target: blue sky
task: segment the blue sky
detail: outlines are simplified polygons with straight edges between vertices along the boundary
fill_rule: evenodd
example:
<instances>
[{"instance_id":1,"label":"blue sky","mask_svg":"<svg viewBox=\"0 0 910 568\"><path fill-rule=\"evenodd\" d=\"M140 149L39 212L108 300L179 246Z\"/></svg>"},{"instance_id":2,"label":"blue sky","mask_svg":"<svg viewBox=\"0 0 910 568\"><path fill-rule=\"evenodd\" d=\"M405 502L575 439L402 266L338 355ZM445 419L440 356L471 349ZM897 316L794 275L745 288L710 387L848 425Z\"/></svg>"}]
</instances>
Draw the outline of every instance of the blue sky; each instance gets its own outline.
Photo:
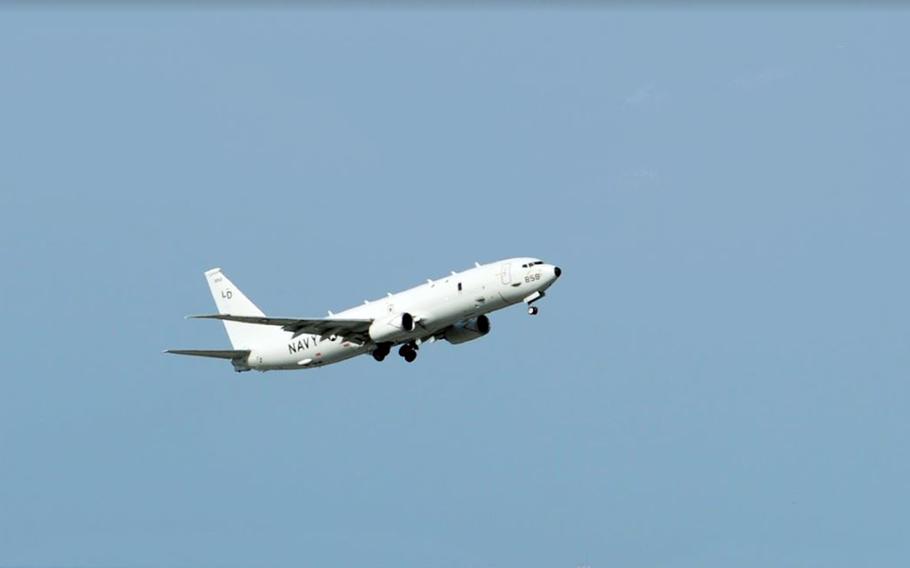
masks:
<instances>
[{"instance_id":1,"label":"blue sky","mask_svg":"<svg viewBox=\"0 0 910 568\"><path fill-rule=\"evenodd\" d=\"M818 8L720 11L709 6L688 10L429 10L57 9L0 11L0 166L4 367L0 379L0 566L48 567L431 566L447 567L768 566L904 566L910 550L907 516L910 500L907 265L910 98L908 12ZM201 272L218 265L270 315L317 316L483 261L518 255L537 256L561 265L565 273L532 320L519 308L495 314L491 336L462 346L433 345L413 365L363 358L310 373L237 374L220 362L163 356L163 347L227 347L220 324L181 319L213 309Z\"/></svg>"}]
</instances>

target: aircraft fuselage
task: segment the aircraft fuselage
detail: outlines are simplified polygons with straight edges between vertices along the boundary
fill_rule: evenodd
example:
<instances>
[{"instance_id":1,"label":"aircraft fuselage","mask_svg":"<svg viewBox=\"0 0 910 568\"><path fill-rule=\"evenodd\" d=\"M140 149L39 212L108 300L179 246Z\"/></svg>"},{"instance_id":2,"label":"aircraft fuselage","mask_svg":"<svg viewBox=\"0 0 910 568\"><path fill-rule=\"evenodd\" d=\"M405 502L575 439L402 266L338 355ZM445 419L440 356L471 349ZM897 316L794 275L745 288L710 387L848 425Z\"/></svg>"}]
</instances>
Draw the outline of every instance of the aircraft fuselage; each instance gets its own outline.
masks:
<instances>
[{"instance_id":1,"label":"aircraft fuselage","mask_svg":"<svg viewBox=\"0 0 910 568\"><path fill-rule=\"evenodd\" d=\"M348 318L380 319L404 311L418 318L414 331L396 344L432 337L453 324L519 303L532 294L545 291L557 278L554 266L547 264L529 264L540 261L528 258L517 258L484 265L427 282L407 290L339 312L331 317ZM285 342L253 350L248 361L249 368L259 370L296 369L321 366L342 361L372 351L372 342L357 343L338 336L334 338L305 334L294 338L288 332Z\"/></svg>"}]
</instances>

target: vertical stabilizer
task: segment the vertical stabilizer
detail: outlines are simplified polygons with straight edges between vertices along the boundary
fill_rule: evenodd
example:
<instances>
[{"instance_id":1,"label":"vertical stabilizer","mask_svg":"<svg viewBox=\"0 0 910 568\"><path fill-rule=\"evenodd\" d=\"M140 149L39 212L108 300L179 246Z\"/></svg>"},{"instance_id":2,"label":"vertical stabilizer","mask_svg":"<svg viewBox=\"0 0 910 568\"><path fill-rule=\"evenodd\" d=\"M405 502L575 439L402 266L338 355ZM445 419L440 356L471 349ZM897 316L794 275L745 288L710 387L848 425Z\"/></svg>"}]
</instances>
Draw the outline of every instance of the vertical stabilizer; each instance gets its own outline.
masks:
<instances>
[{"instance_id":1,"label":"vertical stabilizer","mask_svg":"<svg viewBox=\"0 0 910 568\"><path fill-rule=\"evenodd\" d=\"M214 268L204 272L219 313L224 314L248 316L264 316L265 314L235 286L219 268ZM223 321L226 331L234 349L250 349L263 344L283 333L280 329L268 326L230 321Z\"/></svg>"}]
</instances>

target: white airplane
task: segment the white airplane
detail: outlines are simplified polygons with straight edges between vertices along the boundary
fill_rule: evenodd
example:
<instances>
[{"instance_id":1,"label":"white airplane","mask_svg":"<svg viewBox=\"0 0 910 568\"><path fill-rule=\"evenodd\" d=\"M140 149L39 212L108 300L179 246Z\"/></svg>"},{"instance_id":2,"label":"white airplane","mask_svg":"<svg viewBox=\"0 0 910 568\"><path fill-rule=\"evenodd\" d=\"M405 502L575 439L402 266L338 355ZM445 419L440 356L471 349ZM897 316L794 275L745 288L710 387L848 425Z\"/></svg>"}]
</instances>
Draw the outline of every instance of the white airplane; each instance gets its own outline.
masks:
<instances>
[{"instance_id":1,"label":"white airplane","mask_svg":"<svg viewBox=\"0 0 910 568\"><path fill-rule=\"evenodd\" d=\"M260 371L314 368L342 361L364 353L371 353L375 360L382 361L395 345L400 345L399 354L408 362L414 362L420 345L442 339L457 345L489 334L490 322L486 314L522 302L528 304L528 314L537 315L538 307L530 305L544 297L546 290L561 276L561 269L534 258L512 258L484 265L476 263L474 268L422 284L413 288L334 314L330 310L328 318L269 318L239 290L218 267L204 272L219 314L188 316L194 318L223 320L233 350L167 350L166 353L217 358L230 360L238 373L254 369Z\"/></svg>"}]
</instances>

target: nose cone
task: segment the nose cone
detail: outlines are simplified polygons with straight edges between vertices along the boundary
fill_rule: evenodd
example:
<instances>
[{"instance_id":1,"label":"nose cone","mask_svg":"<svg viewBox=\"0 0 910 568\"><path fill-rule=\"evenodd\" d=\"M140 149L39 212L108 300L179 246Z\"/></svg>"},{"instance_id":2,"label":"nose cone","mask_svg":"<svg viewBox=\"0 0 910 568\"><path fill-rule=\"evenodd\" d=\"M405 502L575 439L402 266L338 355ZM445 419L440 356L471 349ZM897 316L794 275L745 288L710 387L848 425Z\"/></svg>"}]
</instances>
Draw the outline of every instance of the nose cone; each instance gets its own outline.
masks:
<instances>
[{"instance_id":1,"label":"nose cone","mask_svg":"<svg viewBox=\"0 0 910 568\"><path fill-rule=\"evenodd\" d=\"M559 266L554 266L554 273L556 278L558 278L560 277L562 272Z\"/></svg>"}]
</instances>

